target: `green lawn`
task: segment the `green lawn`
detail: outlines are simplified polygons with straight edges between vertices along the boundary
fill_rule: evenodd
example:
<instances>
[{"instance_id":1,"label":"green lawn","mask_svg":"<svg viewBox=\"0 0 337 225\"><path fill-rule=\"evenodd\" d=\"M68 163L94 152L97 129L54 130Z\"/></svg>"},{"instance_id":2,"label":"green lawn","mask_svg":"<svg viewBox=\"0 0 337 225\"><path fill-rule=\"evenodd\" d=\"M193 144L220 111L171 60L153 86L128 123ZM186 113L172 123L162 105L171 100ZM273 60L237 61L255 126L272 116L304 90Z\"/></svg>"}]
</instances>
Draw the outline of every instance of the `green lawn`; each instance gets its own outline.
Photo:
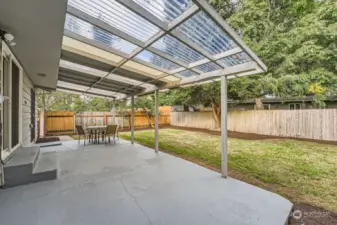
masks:
<instances>
[{"instance_id":1,"label":"green lawn","mask_svg":"<svg viewBox=\"0 0 337 225\"><path fill-rule=\"evenodd\" d=\"M269 140L251 140L229 139L229 146L228 163L230 176L272 191L284 196L294 202L303 202L318 206L337 212L337 147L335 146L302 141L281 139ZM187 159L204 166L219 171L221 163L220 160L220 136L211 135L203 133L180 130L166 129L162 129L160 132L159 144L162 151ZM154 143L154 134L153 130L146 130L144 131L136 131L135 136L136 142L148 146L153 147ZM120 137L126 139L130 139L130 132L125 133L120 133Z\"/></svg>"}]
</instances>

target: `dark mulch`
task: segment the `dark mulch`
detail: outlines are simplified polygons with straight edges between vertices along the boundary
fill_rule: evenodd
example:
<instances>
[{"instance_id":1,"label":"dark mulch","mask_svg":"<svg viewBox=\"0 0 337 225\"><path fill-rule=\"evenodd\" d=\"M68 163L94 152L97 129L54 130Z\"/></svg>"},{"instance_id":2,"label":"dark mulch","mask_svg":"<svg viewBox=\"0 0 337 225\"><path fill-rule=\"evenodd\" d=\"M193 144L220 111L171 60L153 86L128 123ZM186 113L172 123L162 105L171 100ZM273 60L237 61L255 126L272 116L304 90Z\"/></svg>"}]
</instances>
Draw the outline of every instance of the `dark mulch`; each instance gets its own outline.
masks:
<instances>
[{"instance_id":1,"label":"dark mulch","mask_svg":"<svg viewBox=\"0 0 337 225\"><path fill-rule=\"evenodd\" d=\"M298 204L294 204L294 211L299 210L301 214L302 215L300 219L295 219L295 218L291 216L288 224L291 225L337 225L337 214L334 213L323 209L321 208L309 205L310 204L296 203Z\"/></svg>"},{"instance_id":2,"label":"dark mulch","mask_svg":"<svg viewBox=\"0 0 337 225\"><path fill-rule=\"evenodd\" d=\"M46 137L44 138L38 138L36 142L37 143L43 143L54 142L59 141L61 140L57 137Z\"/></svg>"},{"instance_id":3,"label":"dark mulch","mask_svg":"<svg viewBox=\"0 0 337 225\"><path fill-rule=\"evenodd\" d=\"M298 138L284 137L268 135L263 135L251 133L236 132L232 131L228 131L228 135L230 138L234 138L248 140L254 140L275 139L290 139L304 141L312 142L321 144L325 144L336 145L337 147L337 141L328 141L320 140L308 139ZM164 125L166 126L160 126L160 129L177 129L191 131L197 132L201 132L214 135L221 135L221 132L216 130L203 129L199 128L184 127L178 126ZM145 130L154 129L152 128L145 127L143 128L135 128L135 130ZM124 128L126 129L120 131L130 131L130 129L128 128Z\"/></svg>"}]
</instances>

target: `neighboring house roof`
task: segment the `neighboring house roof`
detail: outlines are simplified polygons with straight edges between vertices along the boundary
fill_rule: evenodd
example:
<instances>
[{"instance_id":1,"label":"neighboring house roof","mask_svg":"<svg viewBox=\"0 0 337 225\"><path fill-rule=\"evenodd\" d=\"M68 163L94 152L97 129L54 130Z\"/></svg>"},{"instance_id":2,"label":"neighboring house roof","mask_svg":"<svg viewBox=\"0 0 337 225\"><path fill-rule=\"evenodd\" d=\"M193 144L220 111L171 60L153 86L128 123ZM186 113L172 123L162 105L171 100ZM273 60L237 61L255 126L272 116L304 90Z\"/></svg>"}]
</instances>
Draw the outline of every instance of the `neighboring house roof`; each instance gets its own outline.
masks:
<instances>
[{"instance_id":1,"label":"neighboring house roof","mask_svg":"<svg viewBox=\"0 0 337 225\"><path fill-rule=\"evenodd\" d=\"M286 99L277 97L273 98L261 98L262 103L282 103L297 102L301 103L302 102L312 102L313 100L313 96L305 96L307 97L299 98L292 98ZM251 100L246 100L242 101L238 100L228 100L228 103L231 104L235 104L233 103L240 104L255 104L255 99L249 99ZM337 96L328 96L325 101L337 101Z\"/></svg>"}]
</instances>

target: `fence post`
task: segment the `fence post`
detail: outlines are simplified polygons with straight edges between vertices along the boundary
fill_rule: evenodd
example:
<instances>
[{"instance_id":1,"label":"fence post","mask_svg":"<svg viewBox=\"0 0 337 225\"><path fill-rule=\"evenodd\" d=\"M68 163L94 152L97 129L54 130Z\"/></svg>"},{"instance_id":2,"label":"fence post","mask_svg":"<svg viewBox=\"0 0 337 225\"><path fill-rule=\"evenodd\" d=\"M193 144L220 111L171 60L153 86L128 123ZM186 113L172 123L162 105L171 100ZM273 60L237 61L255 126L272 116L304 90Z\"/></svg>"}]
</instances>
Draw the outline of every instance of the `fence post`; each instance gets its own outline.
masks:
<instances>
[{"instance_id":1,"label":"fence post","mask_svg":"<svg viewBox=\"0 0 337 225\"><path fill-rule=\"evenodd\" d=\"M74 132L73 132L75 135L76 131L76 114L75 112L73 118L74 116Z\"/></svg>"}]
</instances>

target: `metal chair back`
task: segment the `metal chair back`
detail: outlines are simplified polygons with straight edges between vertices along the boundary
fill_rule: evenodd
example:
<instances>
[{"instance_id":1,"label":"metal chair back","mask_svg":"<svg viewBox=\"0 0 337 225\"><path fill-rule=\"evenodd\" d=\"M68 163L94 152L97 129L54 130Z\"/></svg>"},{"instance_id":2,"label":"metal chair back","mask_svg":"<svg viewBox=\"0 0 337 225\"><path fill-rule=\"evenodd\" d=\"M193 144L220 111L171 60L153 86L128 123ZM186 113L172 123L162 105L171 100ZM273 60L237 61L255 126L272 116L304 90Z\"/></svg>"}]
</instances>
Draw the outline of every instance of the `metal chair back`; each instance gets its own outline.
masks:
<instances>
[{"instance_id":1,"label":"metal chair back","mask_svg":"<svg viewBox=\"0 0 337 225\"><path fill-rule=\"evenodd\" d=\"M82 126L80 125L76 125L76 129L78 134L81 135L85 135L85 132Z\"/></svg>"},{"instance_id":2,"label":"metal chair back","mask_svg":"<svg viewBox=\"0 0 337 225\"><path fill-rule=\"evenodd\" d=\"M113 135L116 131L117 125L108 125L106 129L106 130L105 134L108 135Z\"/></svg>"}]
</instances>

